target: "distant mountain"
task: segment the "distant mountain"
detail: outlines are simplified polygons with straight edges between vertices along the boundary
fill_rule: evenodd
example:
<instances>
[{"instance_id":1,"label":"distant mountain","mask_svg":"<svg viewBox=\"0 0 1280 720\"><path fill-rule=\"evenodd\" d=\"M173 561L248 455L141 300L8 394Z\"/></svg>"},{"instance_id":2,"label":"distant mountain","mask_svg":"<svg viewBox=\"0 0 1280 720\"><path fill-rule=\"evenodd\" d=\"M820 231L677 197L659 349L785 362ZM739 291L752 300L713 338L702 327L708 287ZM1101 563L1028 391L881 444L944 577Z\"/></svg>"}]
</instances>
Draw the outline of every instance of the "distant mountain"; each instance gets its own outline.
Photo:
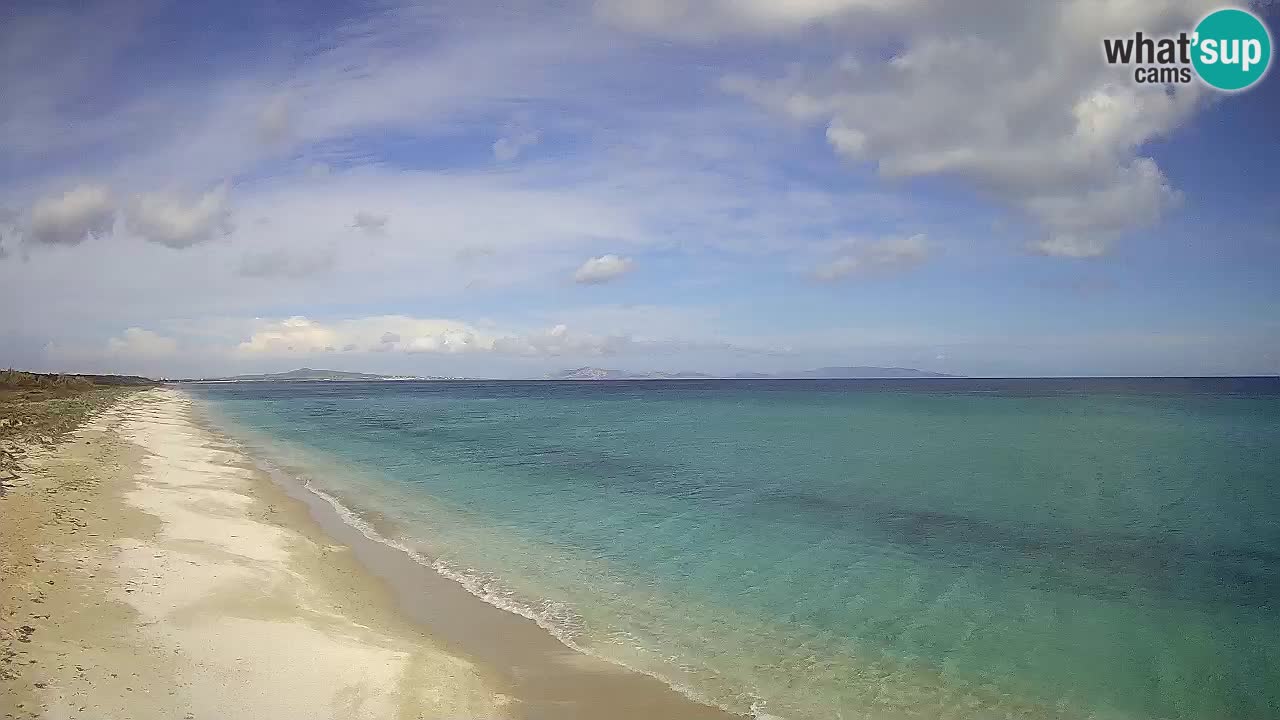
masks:
<instances>
[{"instance_id":1,"label":"distant mountain","mask_svg":"<svg viewBox=\"0 0 1280 720\"><path fill-rule=\"evenodd\" d=\"M705 373L688 371L674 372L652 371L654 372L638 373L632 375L636 379L712 379L716 377Z\"/></svg>"},{"instance_id":2,"label":"distant mountain","mask_svg":"<svg viewBox=\"0 0 1280 720\"><path fill-rule=\"evenodd\" d=\"M730 377L734 379L849 379L862 378L866 379L885 378L941 378L958 376L907 368L892 368L861 366L848 367L826 367L803 371L776 373L739 373ZM653 379L710 379L718 376L695 372L665 372L661 371L639 372L627 372L595 367L581 367L548 374L545 379L560 380L630 380Z\"/></svg>"},{"instance_id":3,"label":"distant mountain","mask_svg":"<svg viewBox=\"0 0 1280 720\"><path fill-rule=\"evenodd\" d=\"M812 378L835 379L878 378L942 378L959 376L908 368L863 366L851 367L826 367L793 373L783 373L772 376L780 378Z\"/></svg>"},{"instance_id":4,"label":"distant mountain","mask_svg":"<svg viewBox=\"0 0 1280 720\"><path fill-rule=\"evenodd\" d=\"M229 382L301 381L385 381L408 380L436 380L453 378L409 376L387 375L306 368L300 368L295 370L277 373L249 374L218 378L209 378L204 381Z\"/></svg>"},{"instance_id":5,"label":"distant mountain","mask_svg":"<svg viewBox=\"0 0 1280 720\"><path fill-rule=\"evenodd\" d=\"M597 367L580 367L548 374L545 379L560 380L602 380L631 379L631 374Z\"/></svg>"},{"instance_id":6,"label":"distant mountain","mask_svg":"<svg viewBox=\"0 0 1280 720\"><path fill-rule=\"evenodd\" d=\"M663 371L635 372L620 371L595 367L581 367L548 374L544 379L561 380L628 380L651 379L709 379L715 376L696 372L667 372Z\"/></svg>"}]
</instances>

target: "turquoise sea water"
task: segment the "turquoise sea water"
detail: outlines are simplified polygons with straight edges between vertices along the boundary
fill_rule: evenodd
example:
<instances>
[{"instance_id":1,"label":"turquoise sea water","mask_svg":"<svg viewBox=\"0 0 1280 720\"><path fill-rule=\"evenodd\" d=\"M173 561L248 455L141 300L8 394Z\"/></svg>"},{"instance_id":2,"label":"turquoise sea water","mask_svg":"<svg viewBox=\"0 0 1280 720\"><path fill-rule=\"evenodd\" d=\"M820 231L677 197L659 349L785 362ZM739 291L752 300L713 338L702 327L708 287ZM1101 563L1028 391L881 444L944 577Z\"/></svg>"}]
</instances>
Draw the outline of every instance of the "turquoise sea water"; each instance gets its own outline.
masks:
<instances>
[{"instance_id":1,"label":"turquoise sea water","mask_svg":"<svg viewBox=\"0 0 1280 720\"><path fill-rule=\"evenodd\" d=\"M533 617L573 646L665 678L693 695L738 711L790 718L1002 717L1258 719L1280 717L1280 381L1246 380L640 382L636 383L314 383L187 386L250 451L305 480L489 601Z\"/></svg>"}]
</instances>

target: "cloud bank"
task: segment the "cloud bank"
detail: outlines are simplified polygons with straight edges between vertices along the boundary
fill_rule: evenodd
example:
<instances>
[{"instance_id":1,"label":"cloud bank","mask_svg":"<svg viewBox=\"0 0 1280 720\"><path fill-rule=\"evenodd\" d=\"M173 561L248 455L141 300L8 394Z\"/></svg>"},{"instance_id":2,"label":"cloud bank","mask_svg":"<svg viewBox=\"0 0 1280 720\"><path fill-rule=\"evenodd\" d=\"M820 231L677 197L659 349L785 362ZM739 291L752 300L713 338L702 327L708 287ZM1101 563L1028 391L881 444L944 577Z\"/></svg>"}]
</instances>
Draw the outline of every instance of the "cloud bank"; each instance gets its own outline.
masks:
<instances>
[{"instance_id":1,"label":"cloud bank","mask_svg":"<svg viewBox=\"0 0 1280 720\"><path fill-rule=\"evenodd\" d=\"M773 24L772 30L785 33L799 24L824 23L856 42L866 28L859 21L888 29L902 48L886 59L849 52L814 67L795 67L773 78L732 72L722 79L721 88L797 122L823 124L830 148L850 162L871 164L887 179L938 176L963 179L1037 223L1043 231L1028 244L1047 255L1075 258L1104 254L1121 234L1150 226L1179 201L1179 195L1152 158L1141 154L1144 143L1169 135L1205 103L1205 91L1197 84L1174 87L1137 85L1124 71L1107 66L1098 56L1101 38L1141 29L1153 35L1187 28L1218 3L1211 0L1177 0L1155 3L1105 3L1092 0L981 6L919 0L900 4L831 1L796 4L792 21ZM703 17L709 30L760 26L767 14L754 3L713 3ZM680 2L658 2L659 30L683 15L668 16Z\"/></svg>"},{"instance_id":2,"label":"cloud bank","mask_svg":"<svg viewBox=\"0 0 1280 720\"><path fill-rule=\"evenodd\" d=\"M475 353L517 356L610 355L623 350L634 341L628 336L606 336L570 331L566 325L558 324L548 329L519 333L484 330L463 321L438 318L422 318L400 315L386 315L321 322L299 316L270 321L258 321L251 335L235 347L241 355L300 356L323 352L328 348L341 347L350 352L392 352L410 354L454 354Z\"/></svg>"}]
</instances>

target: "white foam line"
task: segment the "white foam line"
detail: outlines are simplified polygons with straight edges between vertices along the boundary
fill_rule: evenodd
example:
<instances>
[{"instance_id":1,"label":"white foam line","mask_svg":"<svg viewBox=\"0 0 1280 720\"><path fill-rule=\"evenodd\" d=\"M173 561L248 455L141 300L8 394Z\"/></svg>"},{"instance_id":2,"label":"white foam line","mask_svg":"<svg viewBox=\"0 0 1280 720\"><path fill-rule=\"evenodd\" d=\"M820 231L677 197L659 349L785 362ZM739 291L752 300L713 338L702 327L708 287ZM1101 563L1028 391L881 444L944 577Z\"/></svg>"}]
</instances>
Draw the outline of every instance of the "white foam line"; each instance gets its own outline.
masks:
<instances>
[{"instance_id":1,"label":"white foam line","mask_svg":"<svg viewBox=\"0 0 1280 720\"><path fill-rule=\"evenodd\" d=\"M358 531L366 538L405 553L418 564L458 583L471 594L493 606L531 620L571 650L655 678L694 701L712 706L737 715L740 711L705 697L692 688L673 681L656 672L636 667L599 653L576 642L573 638L574 632L555 622L548 614L540 613L527 605L510 599L510 590L500 594L490 591L483 576L475 576L456 570L441 560L433 560L400 542L382 535L366 521L336 498L304 479L302 487L330 504L341 520ZM785 720L779 716L764 713L765 700L752 693L749 713L758 720Z\"/></svg>"}]
</instances>

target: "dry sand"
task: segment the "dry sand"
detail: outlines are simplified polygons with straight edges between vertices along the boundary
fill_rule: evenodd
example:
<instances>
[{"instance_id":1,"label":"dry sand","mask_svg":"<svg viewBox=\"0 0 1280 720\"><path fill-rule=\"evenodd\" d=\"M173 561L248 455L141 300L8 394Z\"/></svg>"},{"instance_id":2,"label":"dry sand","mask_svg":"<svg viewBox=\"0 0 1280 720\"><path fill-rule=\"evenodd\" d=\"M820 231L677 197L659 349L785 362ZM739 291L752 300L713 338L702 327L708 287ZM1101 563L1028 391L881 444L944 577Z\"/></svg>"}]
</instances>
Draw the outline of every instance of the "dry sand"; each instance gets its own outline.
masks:
<instances>
[{"instance_id":1,"label":"dry sand","mask_svg":"<svg viewBox=\"0 0 1280 720\"><path fill-rule=\"evenodd\" d=\"M532 622L490 606L396 550L370 540L339 520L330 506L295 485L274 482L224 436L200 424L189 397L172 388L133 392L52 446L35 447L24 456L27 470L0 501L0 718L260 718L309 720L371 718L720 719L732 716L694 702L654 679L570 651Z\"/></svg>"},{"instance_id":2,"label":"dry sand","mask_svg":"<svg viewBox=\"0 0 1280 720\"><path fill-rule=\"evenodd\" d=\"M0 538L5 546L0 613L6 647L0 654L0 715L7 718L264 718L308 720L362 718L506 718L507 697L474 664L442 650L399 614L385 586L369 578L343 547L332 545L308 520L297 503L273 491L235 451L192 422L186 397L164 389L140 392L126 398L52 448L28 453L29 472L0 501Z\"/></svg>"}]
</instances>

